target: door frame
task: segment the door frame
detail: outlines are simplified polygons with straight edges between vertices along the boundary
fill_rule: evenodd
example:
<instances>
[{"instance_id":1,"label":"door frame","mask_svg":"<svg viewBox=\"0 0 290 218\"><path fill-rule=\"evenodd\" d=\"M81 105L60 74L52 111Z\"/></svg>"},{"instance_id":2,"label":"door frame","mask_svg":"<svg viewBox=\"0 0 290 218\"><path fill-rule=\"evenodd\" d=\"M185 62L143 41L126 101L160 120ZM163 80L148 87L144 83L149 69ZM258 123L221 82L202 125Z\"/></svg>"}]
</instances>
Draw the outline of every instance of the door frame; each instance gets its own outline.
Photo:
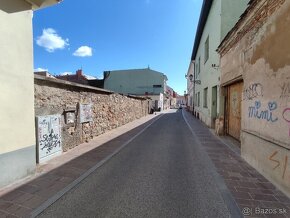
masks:
<instances>
[{"instance_id":1,"label":"door frame","mask_svg":"<svg viewBox=\"0 0 290 218\"><path fill-rule=\"evenodd\" d=\"M230 99L229 101L230 95L230 86L240 83L244 83L243 79L239 79L231 83L229 83L224 86L225 90L225 94L224 109L224 126L225 134L237 140L238 141L240 141L240 139L238 139L233 136L229 134L229 124L230 118L229 120L230 104ZM241 99L241 104L240 106L242 110L242 100L243 88L242 86ZM241 115L241 120L242 118L242 114ZM241 127L240 130L241 132ZM240 112L242 113L242 111Z\"/></svg>"}]
</instances>

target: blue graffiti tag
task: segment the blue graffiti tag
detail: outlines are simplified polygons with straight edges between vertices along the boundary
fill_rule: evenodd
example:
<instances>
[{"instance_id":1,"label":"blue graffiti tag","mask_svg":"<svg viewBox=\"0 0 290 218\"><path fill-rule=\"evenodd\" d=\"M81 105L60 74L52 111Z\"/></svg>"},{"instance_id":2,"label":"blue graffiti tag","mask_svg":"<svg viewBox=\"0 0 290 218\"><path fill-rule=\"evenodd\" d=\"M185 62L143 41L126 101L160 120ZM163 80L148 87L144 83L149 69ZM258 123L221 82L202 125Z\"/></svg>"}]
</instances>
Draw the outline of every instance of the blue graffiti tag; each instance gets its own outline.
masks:
<instances>
[{"instance_id":1,"label":"blue graffiti tag","mask_svg":"<svg viewBox=\"0 0 290 218\"><path fill-rule=\"evenodd\" d=\"M273 118L273 116L272 112L277 109L277 103L275 102L269 102L268 105L268 109L264 110L260 110L261 106L261 102L259 101L255 101L255 106L251 106L248 108L249 112L249 115L248 113L249 118L254 118L261 119L273 122L275 122L279 119L276 117L277 118Z\"/></svg>"}]
</instances>

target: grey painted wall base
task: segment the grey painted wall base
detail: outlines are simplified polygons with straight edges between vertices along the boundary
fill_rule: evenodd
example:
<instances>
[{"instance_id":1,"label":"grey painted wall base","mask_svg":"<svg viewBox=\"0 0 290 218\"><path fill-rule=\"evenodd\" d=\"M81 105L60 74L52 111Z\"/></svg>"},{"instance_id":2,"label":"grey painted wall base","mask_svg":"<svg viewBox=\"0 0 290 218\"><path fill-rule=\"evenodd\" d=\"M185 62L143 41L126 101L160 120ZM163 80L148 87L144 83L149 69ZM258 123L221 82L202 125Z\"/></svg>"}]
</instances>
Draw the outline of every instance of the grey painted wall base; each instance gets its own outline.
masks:
<instances>
[{"instance_id":1,"label":"grey painted wall base","mask_svg":"<svg viewBox=\"0 0 290 218\"><path fill-rule=\"evenodd\" d=\"M290 198L290 187L289 183L290 173L289 163L290 151L283 146L272 142L264 138L259 135L255 135L246 131L242 131L241 138L241 156L252 166L267 179L272 183L286 195Z\"/></svg>"},{"instance_id":2,"label":"grey painted wall base","mask_svg":"<svg viewBox=\"0 0 290 218\"><path fill-rule=\"evenodd\" d=\"M36 156L35 145L34 145L22 149L2 154L0 154L0 170L1 174L0 179L0 188L5 186L25 177L34 173L35 173L36 165Z\"/></svg>"}]
</instances>

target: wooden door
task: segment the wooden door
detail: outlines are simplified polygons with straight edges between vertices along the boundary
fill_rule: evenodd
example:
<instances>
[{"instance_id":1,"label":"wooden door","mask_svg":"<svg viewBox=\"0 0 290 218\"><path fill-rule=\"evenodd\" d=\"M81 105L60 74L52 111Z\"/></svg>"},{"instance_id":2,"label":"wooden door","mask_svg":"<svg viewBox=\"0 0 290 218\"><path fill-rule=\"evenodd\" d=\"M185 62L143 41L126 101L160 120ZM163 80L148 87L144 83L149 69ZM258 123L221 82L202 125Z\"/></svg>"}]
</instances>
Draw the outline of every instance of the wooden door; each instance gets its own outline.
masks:
<instances>
[{"instance_id":1,"label":"wooden door","mask_svg":"<svg viewBox=\"0 0 290 218\"><path fill-rule=\"evenodd\" d=\"M243 82L239 82L229 86L228 88L227 107L228 105L227 111L228 129L227 127L228 133L228 134L237 139L238 140L240 140L241 124L241 108L242 96Z\"/></svg>"}]
</instances>

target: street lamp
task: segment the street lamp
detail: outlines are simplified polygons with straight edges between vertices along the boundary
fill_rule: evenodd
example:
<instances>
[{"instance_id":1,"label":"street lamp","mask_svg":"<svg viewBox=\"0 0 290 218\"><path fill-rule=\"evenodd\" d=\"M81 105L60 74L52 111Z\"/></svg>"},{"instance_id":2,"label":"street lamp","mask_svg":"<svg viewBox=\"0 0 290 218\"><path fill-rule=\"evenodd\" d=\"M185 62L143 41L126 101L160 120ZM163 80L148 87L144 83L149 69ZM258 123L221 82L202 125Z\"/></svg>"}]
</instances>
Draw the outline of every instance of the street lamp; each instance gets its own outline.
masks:
<instances>
[{"instance_id":1,"label":"street lamp","mask_svg":"<svg viewBox=\"0 0 290 218\"><path fill-rule=\"evenodd\" d=\"M193 79L193 75L191 74L190 73L189 78L189 79L191 83Z\"/></svg>"},{"instance_id":2,"label":"street lamp","mask_svg":"<svg viewBox=\"0 0 290 218\"><path fill-rule=\"evenodd\" d=\"M197 84L201 84L201 81L199 80L193 79L194 76L191 74L188 76L189 75L185 75L186 80L188 78L190 79L188 80L192 83Z\"/></svg>"},{"instance_id":3,"label":"street lamp","mask_svg":"<svg viewBox=\"0 0 290 218\"><path fill-rule=\"evenodd\" d=\"M194 115L194 109L195 105L194 104L195 100L193 100L195 97L195 88L196 84L200 85L201 84L201 80L197 80L195 79L193 74L189 74L191 75L185 75L186 80L187 79L189 79L190 83L192 83L193 85L193 95L192 97L190 94L186 94L188 95L190 95L190 97L191 100L189 101L191 101L190 106L192 106L192 112ZM188 100L188 96L187 97L187 102Z\"/></svg>"}]
</instances>

